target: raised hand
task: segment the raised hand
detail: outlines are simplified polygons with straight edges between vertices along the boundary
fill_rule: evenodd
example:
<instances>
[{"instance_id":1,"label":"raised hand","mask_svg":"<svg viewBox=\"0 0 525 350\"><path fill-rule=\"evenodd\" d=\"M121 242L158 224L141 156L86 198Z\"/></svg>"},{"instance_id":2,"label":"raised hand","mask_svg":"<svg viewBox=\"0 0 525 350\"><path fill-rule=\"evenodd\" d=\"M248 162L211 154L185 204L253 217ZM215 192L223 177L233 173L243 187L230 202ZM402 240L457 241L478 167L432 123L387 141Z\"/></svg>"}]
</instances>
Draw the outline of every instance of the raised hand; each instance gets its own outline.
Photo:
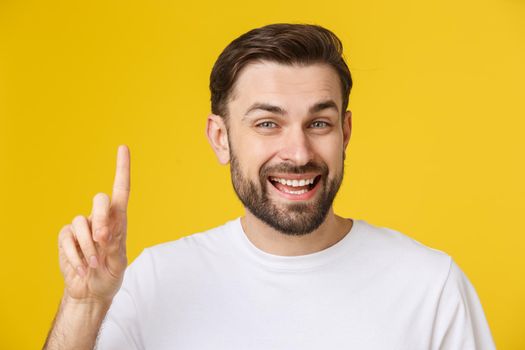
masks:
<instances>
[{"instance_id":1,"label":"raised hand","mask_svg":"<svg viewBox=\"0 0 525 350\"><path fill-rule=\"evenodd\" d=\"M127 265L126 246L127 218L127 207L130 189L130 156L128 146L121 145L118 149L116 172L111 200L105 193L99 193L94 196L91 215L87 217L79 215L74 218L72 223L63 227L59 235L59 259L60 267L65 283L65 297L82 302L110 302L121 286L124 272Z\"/></svg>"}]
</instances>

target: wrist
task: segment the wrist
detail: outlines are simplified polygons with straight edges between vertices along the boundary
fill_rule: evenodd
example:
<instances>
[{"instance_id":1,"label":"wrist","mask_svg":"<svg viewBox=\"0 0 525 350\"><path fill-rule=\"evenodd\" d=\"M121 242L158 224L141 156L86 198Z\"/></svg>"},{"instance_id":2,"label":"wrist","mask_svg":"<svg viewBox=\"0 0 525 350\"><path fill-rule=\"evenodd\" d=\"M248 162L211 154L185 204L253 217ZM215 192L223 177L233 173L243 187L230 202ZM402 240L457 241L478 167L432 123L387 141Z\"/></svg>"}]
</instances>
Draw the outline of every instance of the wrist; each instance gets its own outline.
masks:
<instances>
[{"instance_id":1,"label":"wrist","mask_svg":"<svg viewBox=\"0 0 525 350\"><path fill-rule=\"evenodd\" d=\"M70 310L76 314L79 315L91 316L96 319L100 318L101 315L105 315L109 309L111 305L112 299L88 298L84 298L80 299L71 297L65 292L61 301L61 308L65 310Z\"/></svg>"},{"instance_id":2,"label":"wrist","mask_svg":"<svg viewBox=\"0 0 525 350\"><path fill-rule=\"evenodd\" d=\"M109 307L112 302L112 298L96 297L93 296L81 298L77 298L70 295L66 289L64 292L61 302L61 306L79 307L90 308L94 308Z\"/></svg>"}]
</instances>

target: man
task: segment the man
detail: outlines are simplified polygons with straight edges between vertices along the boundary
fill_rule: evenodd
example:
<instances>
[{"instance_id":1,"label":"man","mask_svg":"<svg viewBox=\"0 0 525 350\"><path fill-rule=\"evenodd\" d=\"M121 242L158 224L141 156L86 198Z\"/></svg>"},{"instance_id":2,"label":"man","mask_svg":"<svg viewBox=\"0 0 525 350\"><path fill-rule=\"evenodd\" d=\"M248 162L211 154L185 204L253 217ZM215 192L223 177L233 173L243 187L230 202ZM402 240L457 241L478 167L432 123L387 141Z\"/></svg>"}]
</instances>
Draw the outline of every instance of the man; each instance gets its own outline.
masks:
<instances>
[{"instance_id":1,"label":"man","mask_svg":"<svg viewBox=\"0 0 525 350\"><path fill-rule=\"evenodd\" d=\"M104 194L95 195L92 213L88 218L79 216L61 230L59 237L60 264L66 286L60 309L46 344L46 349L93 349L98 335L98 349L465 349L495 349L477 294L469 281L448 255L426 247L393 230L375 227L363 221L343 218L333 214L332 203L343 179L345 151L351 135L351 114L347 107L352 82L348 68L342 57L342 45L335 35L321 26L278 24L255 29L234 40L219 57L211 74L212 114L208 117L207 136L221 164L230 164L234 189L247 210L245 216L208 231L146 249L126 270L126 210L129 193L129 152L126 146L119 147L115 183L111 200Z\"/></svg>"}]
</instances>

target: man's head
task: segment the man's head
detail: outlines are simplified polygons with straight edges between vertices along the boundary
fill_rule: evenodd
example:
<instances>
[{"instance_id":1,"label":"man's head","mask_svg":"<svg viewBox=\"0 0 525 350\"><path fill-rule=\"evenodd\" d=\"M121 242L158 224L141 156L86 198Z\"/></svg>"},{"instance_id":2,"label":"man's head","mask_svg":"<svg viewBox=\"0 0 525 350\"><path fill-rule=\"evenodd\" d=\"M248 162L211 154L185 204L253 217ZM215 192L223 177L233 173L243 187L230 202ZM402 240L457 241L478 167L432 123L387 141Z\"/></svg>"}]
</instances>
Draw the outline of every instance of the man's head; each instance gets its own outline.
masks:
<instances>
[{"instance_id":1,"label":"man's head","mask_svg":"<svg viewBox=\"0 0 525 350\"><path fill-rule=\"evenodd\" d=\"M352 87L352 81L349 69L343 58L343 49L342 44L338 37L330 31L322 27L314 25L292 24L274 24L254 29L242 35L230 43L222 52L215 63L210 76L211 105L212 113L225 118L229 117L228 103L234 96L235 84L239 75L245 66L256 61L276 62L285 65L295 65L304 66L321 63L331 66L339 77L341 84L341 92L343 100L341 112L345 112L348 105L350 91Z\"/></svg>"},{"instance_id":2,"label":"man's head","mask_svg":"<svg viewBox=\"0 0 525 350\"><path fill-rule=\"evenodd\" d=\"M280 232L293 235L302 235L312 232L324 221L342 181L345 150L350 137L351 125L351 114L346 109L352 82L348 68L342 57L342 45L335 35L322 27L306 25L276 24L253 30L233 41L218 58L211 75L212 113L208 119L208 137L221 163L231 162L232 183L237 194L249 212L259 219Z\"/></svg>"}]
</instances>

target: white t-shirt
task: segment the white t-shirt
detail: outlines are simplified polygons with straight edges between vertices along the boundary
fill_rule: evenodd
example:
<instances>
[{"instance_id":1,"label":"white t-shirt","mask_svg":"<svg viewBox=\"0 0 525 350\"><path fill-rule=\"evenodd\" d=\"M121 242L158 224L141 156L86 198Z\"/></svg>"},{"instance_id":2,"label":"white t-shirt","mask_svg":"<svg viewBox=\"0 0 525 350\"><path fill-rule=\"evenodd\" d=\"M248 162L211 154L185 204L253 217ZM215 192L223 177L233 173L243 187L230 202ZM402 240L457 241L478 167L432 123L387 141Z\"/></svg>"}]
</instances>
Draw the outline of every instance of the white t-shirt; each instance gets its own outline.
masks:
<instances>
[{"instance_id":1,"label":"white t-shirt","mask_svg":"<svg viewBox=\"0 0 525 350\"><path fill-rule=\"evenodd\" d=\"M375 227L362 220L355 220L350 232L336 244L320 252L299 256L278 256L266 253L252 244L243 231L239 218L216 228L146 249L127 269L122 287L115 298L99 335L98 349L207 350L263 350L354 349L364 350L479 349L496 349L476 291L467 278L449 256L442 252L429 248L394 230Z\"/></svg>"}]
</instances>

